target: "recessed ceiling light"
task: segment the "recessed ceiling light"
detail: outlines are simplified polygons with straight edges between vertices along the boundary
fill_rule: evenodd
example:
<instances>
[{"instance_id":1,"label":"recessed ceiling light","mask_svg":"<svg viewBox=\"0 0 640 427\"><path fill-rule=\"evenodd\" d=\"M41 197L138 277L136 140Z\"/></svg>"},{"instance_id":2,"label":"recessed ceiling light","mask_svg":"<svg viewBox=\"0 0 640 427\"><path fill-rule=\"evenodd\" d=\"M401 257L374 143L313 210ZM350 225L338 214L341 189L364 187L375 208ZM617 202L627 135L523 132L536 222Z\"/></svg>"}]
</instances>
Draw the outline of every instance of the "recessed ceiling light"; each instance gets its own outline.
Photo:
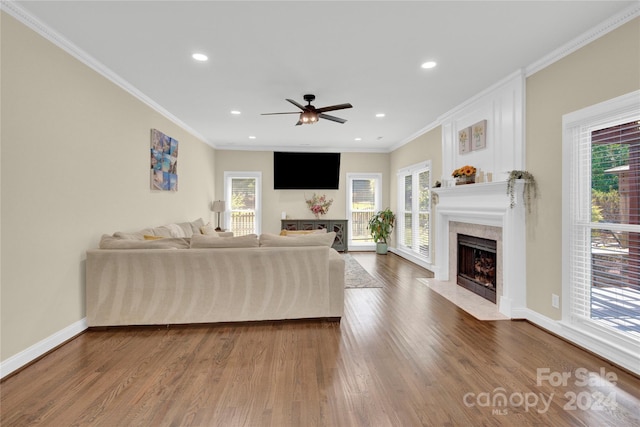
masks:
<instances>
[{"instance_id":1,"label":"recessed ceiling light","mask_svg":"<svg viewBox=\"0 0 640 427\"><path fill-rule=\"evenodd\" d=\"M208 60L208 56L204 54L200 53L194 53L193 55L192 53L192 58L196 60L197 61L203 62Z\"/></svg>"},{"instance_id":2,"label":"recessed ceiling light","mask_svg":"<svg viewBox=\"0 0 640 427\"><path fill-rule=\"evenodd\" d=\"M385 114L383 113L377 113L375 116L379 118L385 117Z\"/></svg>"},{"instance_id":3,"label":"recessed ceiling light","mask_svg":"<svg viewBox=\"0 0 640 427\"><path fill-rule=\"evenodd\" d=\"M424 69L429 69L434 68L437 64L437 63L433 61L429 61L424 63L420 66Z\"/></svg>"},{"instance_id":4,"label":"recessed ceiling light","mask_svg":"<svg viewBox=\"0 0 640 427\"><path fill-rule=\"evenodd\" d=\"M249 139L256 139L256 136L252 136L254 135L250 136L249 135Z\"/></svg>"},{"instance_id":5,"label":"recessed ceiling light","mask_svg":"<svg viewBox=\"0 0 640 427\"><path fill-rule=\"evenodd\" d=\"M357 137L353 140L357 141L361 141L363 139L359 137Z\"/></svg>"},{"instance_id":6,"label":"recessed ceiling light","mask_svg":"<svg viewBox=\"0 0 640 427\"><path fill-rule=\"evenodd\" d=\"M229 112L233 115L240 115L241 113L241 112L237 110L233 110Z\"/></svg>"}]
</instances>

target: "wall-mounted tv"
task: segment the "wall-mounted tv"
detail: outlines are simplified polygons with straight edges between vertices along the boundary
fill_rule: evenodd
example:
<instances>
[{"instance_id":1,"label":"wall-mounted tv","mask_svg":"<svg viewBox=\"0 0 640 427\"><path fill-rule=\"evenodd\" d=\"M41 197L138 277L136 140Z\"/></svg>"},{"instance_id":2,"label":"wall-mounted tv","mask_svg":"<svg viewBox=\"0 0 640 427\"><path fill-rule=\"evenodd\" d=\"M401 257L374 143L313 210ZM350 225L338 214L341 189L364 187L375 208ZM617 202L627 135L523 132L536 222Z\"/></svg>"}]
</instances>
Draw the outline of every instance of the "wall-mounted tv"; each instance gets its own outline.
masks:
<instances>
[{"instance_id":1,"label":"wall-mounted tv","mask_svg":"<svg viewBox=\"0 0 640 427\"><path fill-rule=\"evenodd\" d=\"M299 152L274 152L274 189L278 190L291 189L319 190L324 189L339 189L340 163L340 153L321 153Z\"/></svg>"}]
</instances>

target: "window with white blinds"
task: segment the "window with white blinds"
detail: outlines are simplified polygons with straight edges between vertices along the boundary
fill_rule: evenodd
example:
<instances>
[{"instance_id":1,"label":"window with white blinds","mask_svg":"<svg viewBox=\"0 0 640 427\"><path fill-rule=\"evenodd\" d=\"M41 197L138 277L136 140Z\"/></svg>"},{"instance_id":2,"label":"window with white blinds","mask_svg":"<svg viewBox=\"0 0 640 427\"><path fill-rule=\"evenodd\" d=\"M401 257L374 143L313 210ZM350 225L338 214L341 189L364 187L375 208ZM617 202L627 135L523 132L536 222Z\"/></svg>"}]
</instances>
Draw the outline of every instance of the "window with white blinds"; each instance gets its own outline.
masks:
<instances>
[{"instance_id":1,"label":"window with white blinds","mask_svg":"<svg viewBox=\"0 0 640 427\"><path fill-rule=\"evenodd\" d=\"M431 219L430 162L424 162L398 171L398 193L397 238L400 249L411 252L412 254L425 261L430 263L431 245Z\"/></svg>"},{"instance_id":2,"label":"window with white blinds","mask_svg":"<svg viewBox=\"0 0 640 427\"><path fill-rule=\"evenodd\" d=\"M382 174L347 174L348 187L347 196L347 205L350 231L348 232L349 238L348 246L354 249L358 247L373 247L374 243L368 225L369 220L377 211L381 210L381 188Z\"/></svg>"},{"instance_id":3,"label":"window with white blinds","mask_svg":"<svg viewBox=\"0 0 640 427\"><path fill-rule=\"evenodd\" d=\"M563 140L563 180L564 190L563 223L564 247L563 320L578 325L597 325L597 333L614 335L640 343L640 92L634 93L567 115L563 118L564 135Z\"/></svg>"},{"instance_id":4,"label":"window with white blinds","mask_svg":"<svg viewBox=\"0 0 640 427\"><path fill-rule=\"evenodd\" d=\"M225 172L225 194L226 200L225 221L227 225L226 229L233 232L235 236L240 236L250 234L261 234L261 216L260 212L261 202L261 172Z\"/></svg>"}]
</instances>

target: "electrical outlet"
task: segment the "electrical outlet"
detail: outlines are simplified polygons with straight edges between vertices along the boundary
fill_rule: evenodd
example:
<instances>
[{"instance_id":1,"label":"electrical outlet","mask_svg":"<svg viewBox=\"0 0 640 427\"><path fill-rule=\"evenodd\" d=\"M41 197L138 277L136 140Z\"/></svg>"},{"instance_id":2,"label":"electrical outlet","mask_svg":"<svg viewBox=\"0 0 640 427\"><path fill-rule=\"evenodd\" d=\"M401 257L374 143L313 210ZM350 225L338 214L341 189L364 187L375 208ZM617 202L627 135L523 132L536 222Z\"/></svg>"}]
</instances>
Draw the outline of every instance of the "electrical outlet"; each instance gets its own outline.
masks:
<instances>
[{"instance_id":1,"label":"electrical outlet","mask_svg":"<svg viewBox=\"0 0 640 427\"><path fill-rule=\"evenodd\" d=\"M551 303L553 308L559 308L559 296L555 294L552 294L552 301Z\"/></svg>"}]
</instances>

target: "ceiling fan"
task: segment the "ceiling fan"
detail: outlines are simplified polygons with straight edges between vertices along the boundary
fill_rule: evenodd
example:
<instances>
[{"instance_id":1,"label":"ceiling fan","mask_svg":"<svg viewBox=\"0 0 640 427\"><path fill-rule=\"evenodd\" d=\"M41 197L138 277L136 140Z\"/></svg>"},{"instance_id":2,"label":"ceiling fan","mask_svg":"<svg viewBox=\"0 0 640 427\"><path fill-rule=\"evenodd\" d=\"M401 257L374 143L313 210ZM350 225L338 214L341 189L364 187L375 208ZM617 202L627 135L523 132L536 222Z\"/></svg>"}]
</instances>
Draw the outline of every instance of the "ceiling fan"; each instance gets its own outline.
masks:
<instances>
[{"instance_id":1,"label":"ceiling fan","mask_svg":"<svg viewBox=\"0 0 640 427\"><path fill-rule=\"evenodd\" d=\"M316 108L310 103L315 99L315 95L311 94L306 94L302 97L307 101L308 105L304 106L291 99L285 99L289 102L299 108L303 112L262 113L262 115L298 114L300 114L300 116L296 126L304 124L312 124L317 122L321 118L343 124L348 120L326 114L325 112L343 109L352 108L351 104L347 103L330 106L320 108Z\"/></svg>"}]
</instances>

